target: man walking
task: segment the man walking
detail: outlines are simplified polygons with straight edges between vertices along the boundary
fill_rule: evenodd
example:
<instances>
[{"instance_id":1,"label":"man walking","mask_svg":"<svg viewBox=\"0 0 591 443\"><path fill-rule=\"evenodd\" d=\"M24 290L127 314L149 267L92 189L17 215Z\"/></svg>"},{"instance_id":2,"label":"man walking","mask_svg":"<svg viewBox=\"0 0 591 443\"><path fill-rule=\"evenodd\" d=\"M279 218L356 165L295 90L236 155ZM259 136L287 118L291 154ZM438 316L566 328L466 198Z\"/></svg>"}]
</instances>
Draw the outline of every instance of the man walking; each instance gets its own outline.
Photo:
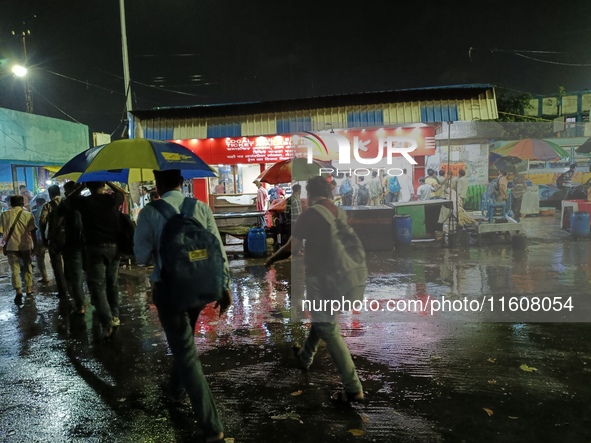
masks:
<instances>
[{"instance_id":1,"label":"man walking","mask_svg":"<svg viewBox=\"0 0 591 443\"><path fill-rule=\"evenodd\" d=\"M292 189L292 193L290 197L287 198L284 215L285 219L285 240L283 237L283 232L282 235L282 246L286 244L291 235L291 230L302 211L301 198L300 200L301 192L301 184L295 184Z\"/></svg>"},{"instance_id":2,"label":"man walking","mask_svg":"<svg viewBox=\"0 0 591 443\"><path fill-rule=\"evenodd\" d=\"M33 197L32 193L28 190L26 185L20 185L19 188L19 192L20 194L23 198L23 207L28 211L30 211L30 202L33 198Z\"/></svg>"},{"instance_id":3,"label":"man walking","mask_svg":"<svg viewBox=\"0 0 591 443\"><path fill-rule=\"evenodd\" d=\"M141 186L140 189L140 195L138 204L139 208L143 209L150 201L150 198L148 188L145 186Z\"/></svg>"},{"instance_id":4,"label":"man walking","mask_svg":"<svg viewBox=\"0 0 591 443\"><path fill-rule=\"evenodd\" d=\"M458 173L460 178L457 179L456 186L457 195L459 200L459 204L460 208L464 208L464 203L467 195L468 185L468 180L465 170L460 169Z\"/></svg>"},{"instance_id":5,"label":"man walking","mask_svg":"<svg viewBox=\"0 0 591 443\"><path fill-rule=\"evenodd\" d=\"M53 185L48 188L48 194L51 200L44 204L39 219L39 225L43 242L49 253L50 261L54 274L59 298L65 298L67 294L67 285L64 274L62 257L61 252L61 245L58 244L55 235L59 229L57 225L58 223L57 208L61 201L61 194L59 186Z\"/></svg>"},{"instance_id":6,"label":"man walking","mask_svg":"<svg viewBox=\"0 0 591 443\"><path fill-rule=\"evenodd\" d=\"M259 180L252 181L257 188L257 196L255 202L256 207L256 211L267 211L268 208L269 196L268 192ZM259 217L261 227L266 227L265 216L263 215Z\"/></svg>"},{"instance_id":7,"label":"man walking","mask_svg":"<svg viewBox=\"0 0 591 443\"><path fill-rule=\"evenodd\" d=\"M342 201L342 206L352 206L353 202L353 186L352 186L349 173L345 173L344 179L340 186L339 191Z\"/></svg>"},{"instance_id":8,"label":"man walking","mask_svg":"<svg viewBox=\"0 0 591 443\"><path fill-rule=\"evenodd\" d=\"M172 301L172 295L161 277L160 237L166 221L164 217L151 203L139 214L137 227L134 238L134 250L136 258L139 263L154 265L154 270L150 278L153 283L153 298L158 311L158 315L174 357L174 366L168 390L170 396L178 400L184 388L190 399L193 408L204 430L206 442L223 442L223 426L218 414L214 400L204 375L194 343L194 334L196 322L204 305L184 310L179 309ZM220 316L227 310L231 303L229 269L225 251L211 209L205 204L197 200L193 216L202 226L216 236L225 262L223 296L214 306L220 308ZM185 200L180 190L183 180L179 170L154 171L157 190L163 200L178 212ZM200 285L197 280L194 285Z\"/></svg>"},{"instance_id":9,"label":"man walking","mask_svg":"<svg viewBox=\"0 0 591 443\"><path fill-rule=\"evenodd\" d=\"M32 252L36 247L35 223L33 215L23 209L24 200L22 195L14 195L10 197L11 209L0 214L0 234L2 234L5 245L4 247L10 268L12 284L16 294L14 301L17 305L22 305L22 301L21 260L22 262L24 282L26 289L26 294L30 296L33 290L32 263Z\"/></svg>"},{"instance_id":10,"label":"man walking","mask_svg":"<svg viewBox=\"0 0 591 443\"><path fill-rule=\"evenodd\" d=\"M83 287L83 271L84 255L85 251L84 246L84 236L82 230L82 221L80 212L73 208L71 196L77 185L72 181L68 181L63 187L66 198L61 202L57 209L59 217L63 217L66 229L65 236L65 243L62 249L62 254L64 262L64 272L66 279L68 291L74 302L75 312L80 315L85 314L85 299Z\"/></svg>"},{"instance_id":11,"label":"man walking","mask_svg":"<svg viewBox=\"0 0 591 443\"><path fill-rule=\"evenodd\" d=\"M97 312L103 331L103 339L111 339L116 327L120 327L118 275L120 255L118 248L118 241L121 228L119 208L123 202L125 191L112 183L99 181L85 183L92 195L85 197L78 196L80 192L84 187L83 183L77 187L68 198L72 200L72 207L80 212L81 216L86 249L87 281L91 297L91 301ZM111 194L106 193L106 184L115 192Z\"/></svg>"},{"instance_id":12,"label":"man walking","mask_svg":"<svg viewBox=\"0 0 591 443\"><path fill-rule=\"evenodd\" d=\"M382 185L380 180L378 176L378 171L373 170L372 173L372 177L370 180L369 184L370 200L369 205L374 206L379 205L382 194Z\"/></svg>"},{"instance_id":13,"label":"man walking","mask_svg":"<svg viewBox=\"0 0 591 443\"><path fill-rule=\"evenodd\" d=\"M313 209L313 205L321 205L336 217L339 210L332 201L329 185L323 177L315 177L308 180L306 188L310 207L300 215L288 243L267 260L265 265L269 267L277 261L285 259L291 255L291 251L297 251L305 239L304 257L307 298L311 300L324 300L333 290L329 283L330 278L327 264L331 263L330 248L331 235L330 224L319 211ZM321 340L324 341L338 372L344 387L344 392L338 392L332 396L333 400L347 402L364 400L364 393L348 348L341 333L336 314L312 311L312 326L303 347L295 344L294 349L298 362L303 369L308 369L312 363Z\"/></svg>"},{"instance_id":14,"label":"man walking","mask_svg":"<svg viewBox=\"0 0 591 443\"><path fill-rule=\"evenodd\" d=\"M43 242L41 235L41 230L37 228L36 233L36 243L35 254L37 262L37 265L41 279L38 281L44 285L47 285L49 282L45 260L47 249ZM34 217L36 226L39 227L40 217L43 205L47 202L43 197L37 197L35 201L35 207L32 212Z\"/></svg>"},{"instance_id":15,"label":"man walking","mask_svg":"<svg viewBox=\"0 0 591 443\"><path fill-rule=\"evenodd\" d=\"M409 175L407 175L407 169L403 169L403 174L397 177L399 182L400 188L399 196L398 201L401 202L408 202L412 200L414 196L414 190L413 186L412 181Z\"/></svg>"}]
</instances>

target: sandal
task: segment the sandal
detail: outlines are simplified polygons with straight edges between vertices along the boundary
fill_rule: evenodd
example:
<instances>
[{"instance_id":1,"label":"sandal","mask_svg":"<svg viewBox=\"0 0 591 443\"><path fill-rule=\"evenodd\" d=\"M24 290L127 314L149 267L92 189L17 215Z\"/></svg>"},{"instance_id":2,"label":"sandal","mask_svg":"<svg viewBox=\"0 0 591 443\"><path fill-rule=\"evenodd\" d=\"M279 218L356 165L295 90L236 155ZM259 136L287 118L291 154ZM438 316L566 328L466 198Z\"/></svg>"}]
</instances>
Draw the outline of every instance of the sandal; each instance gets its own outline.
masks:
<instances>
[{"instance_id":1,"label":"sandal","mask_svg":"<svg viewBox=\"0 0 591 443\"><path fill-rule=\"evenodd\" d=\"M363 392L350 393L345 391L335 391L331 396L331 400L340 403L362 403L366 401Z\"/></svg>"}]
</instances>

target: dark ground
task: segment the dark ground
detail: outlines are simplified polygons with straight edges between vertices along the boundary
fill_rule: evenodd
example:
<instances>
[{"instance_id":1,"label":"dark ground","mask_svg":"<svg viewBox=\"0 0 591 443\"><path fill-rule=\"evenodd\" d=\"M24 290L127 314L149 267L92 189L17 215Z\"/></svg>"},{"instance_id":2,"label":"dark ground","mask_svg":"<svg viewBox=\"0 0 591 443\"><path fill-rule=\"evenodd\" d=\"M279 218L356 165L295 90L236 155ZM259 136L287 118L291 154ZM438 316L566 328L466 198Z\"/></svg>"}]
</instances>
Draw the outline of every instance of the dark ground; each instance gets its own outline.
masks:
<instances>
[{"instance_id":1,"label":"dark ground","mask_svg":"<svg viewBox=\"0 0 591 443\"><path fill-rule=\"evenodd\" d=\"M338 377L323 346L309 373L295 369L290 346L305 337L307 323L290 322L289 262L278 264L275 270L264 272L261 259L245 259L232 255L234 306L221 320L210 307L201 315L196 334L196 343L229 437L241 442L591 442L591 329L588 323L485 322L436 316L424 322L411 316L404 321L373 321L349 315L342 316L342 329L353 354L368 400L364 405L340 406L330 402L330 393L339 387ZM188 404L178 408L164 401L159 385L169 369L171 359L150 298L146 272L138 267L121 270L122 324L113 341L104 344L93 322L92 308L83 319L70 316L70 302L58 302L52 288L39 287L20 309L15 305L5 262L0 283L0 442L172 442L199 441L200 431ZM589 297L591 241L574 241L558 229L558 216L526 218L524 224L529 240L528 251L514 251L509 244L498 245L494 239L477 249L455 250L425 245L399 252L371 253L370 260L372 273L368 293L386 289L391 295L453 297L488 295L557 296ZM524 364L536 371L519 369Z\"/></svg>"}]
</instances>

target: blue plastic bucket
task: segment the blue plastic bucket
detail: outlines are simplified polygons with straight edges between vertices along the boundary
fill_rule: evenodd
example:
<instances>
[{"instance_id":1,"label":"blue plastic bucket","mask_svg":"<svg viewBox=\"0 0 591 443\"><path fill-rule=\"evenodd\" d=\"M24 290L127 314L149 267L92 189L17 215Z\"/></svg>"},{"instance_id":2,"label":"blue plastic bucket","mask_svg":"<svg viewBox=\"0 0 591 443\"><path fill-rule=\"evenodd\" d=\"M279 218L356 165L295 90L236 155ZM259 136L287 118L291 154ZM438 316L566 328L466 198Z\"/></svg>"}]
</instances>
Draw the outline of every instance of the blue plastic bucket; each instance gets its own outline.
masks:
<instances>
[{"instance_id":1,"label":"blue plastic bucket","mask_svg":"<svg viewBox=\"0 0 591 443\"><path fill-rule=\"evenodd\" d=\"M395 215L393 219L393 231L394 241L395 245L410 245L412 240L412 220L410 215Z\"/></svg>"},{"instance_id":2,"label":"blue plastic bucket","mask_svg":"<svg viewBox=\"0 0 591 443\"><path fill-rule=\"evenodd\" d=\"M264 228L256 227L250 229L247 235L247 240L248 252L251 256L258 257L265 257L267 254L266 233Z\"/></svg>"},{"instance_id":3,"label":"blue plastic bucket","mask_svg":"<svg viewBox=\"0 0 591 443\"><path fill-rule=\"evenodd\" d=\"M570 230L572 238L589 238L591 233L590 224L590 213L580 211L572 213L570 223Z\"/></svg>"}]
</instances>

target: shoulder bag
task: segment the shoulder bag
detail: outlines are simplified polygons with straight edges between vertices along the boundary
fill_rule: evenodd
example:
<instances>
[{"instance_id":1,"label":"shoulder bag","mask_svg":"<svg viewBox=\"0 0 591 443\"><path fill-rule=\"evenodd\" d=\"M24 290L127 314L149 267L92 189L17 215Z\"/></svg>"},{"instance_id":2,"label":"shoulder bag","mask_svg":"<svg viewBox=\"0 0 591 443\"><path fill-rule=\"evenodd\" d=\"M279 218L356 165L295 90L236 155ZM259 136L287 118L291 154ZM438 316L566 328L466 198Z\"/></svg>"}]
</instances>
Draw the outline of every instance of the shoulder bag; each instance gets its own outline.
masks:
<instances>
[{"instance_id":1,"label":"shoulder bag","mask_svg":"<svg viewBox=\"0 0 591 443\"><path fill-rule=\"evenodd\" d=\"M13 233L16 224L20 218L21 215L23 211L22 209L17 215L15 220L10 228L8 233L5 239L4 240L3 251L3 255L6 256L7 254L7 247L9 240Z\"/></svg>"}]
</instances>

